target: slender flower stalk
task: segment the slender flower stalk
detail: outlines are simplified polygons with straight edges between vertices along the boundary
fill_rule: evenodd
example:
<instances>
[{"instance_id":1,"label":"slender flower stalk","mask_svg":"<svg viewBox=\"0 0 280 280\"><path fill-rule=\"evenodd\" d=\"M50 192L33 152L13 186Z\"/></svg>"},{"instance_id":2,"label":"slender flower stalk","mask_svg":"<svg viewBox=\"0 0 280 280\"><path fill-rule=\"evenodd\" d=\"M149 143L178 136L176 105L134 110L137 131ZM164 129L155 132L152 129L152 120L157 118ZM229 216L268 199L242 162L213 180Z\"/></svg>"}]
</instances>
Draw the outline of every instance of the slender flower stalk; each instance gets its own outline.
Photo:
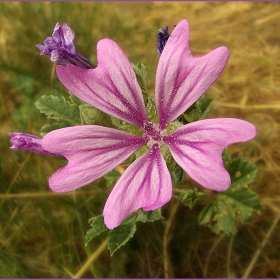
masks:
<instances>
[{"instance_id":1,"label":"slender flower stalk","mask_svg":"<svg viewBox=\"0 0 280 280\"><path fill-rule=\"evenodd\" d=\"M167 126L176 119L204 94L214 81L218 78L228 61L229 53L226 47L220 47L201 57L193 57L189 48L188 41L189 28L186 20L182 20L175 28L162 50L157 68L155 86L155 99L158 116L158 122L151 122L147 115L142 93L131 65L118 45L110 39L104 39L98 42L97 49L98 67L94 69L83 69L70 64L56 67L58 77L65 87L79 98L106 113L141 128L142 135L136 135L115 129L94 125L76 126L59 129L46 134L42 141L43 150L64 156L68 159L68 164L53 174L49 180L50 188L57 192L71 191L86 185L99 178L117 166L145 144L149 147L149 151L138 158L126 169L110 194L103 211L105 224L110 229L116 227L129 215L140 208L145 211L154 210L162 206L171 199L172 191L171 177L161 151L167 147L175 160L191 178L206 188L217 191L225 191L231 184L230 176L223 164L222 153L225 147L233 143L246 141L252 139L256 134L255 126L243 120L231 118L223 118L202 120L187 124L168 134Z\"/></svg>"},{"instance_id":2,"label":"slender flower stalk","mask_svg":"<svg viewBox=\"0 0 280 280\"><path fill-rule=\"evenodd\" d=\"M45 41L44 40L44 45L38 44L35 46L41 51L40 55L49 55L51 61L56 62L61 65L71 64L85 69L91 69L95 67L84 57L80 54L76 52L75 44L74 43L75 35L73 31L68 25L64 23L61 28L58 22L55 27L53 32L52 37L47 37Z\"/></svg>"},{"instance_id":3,"label":"slender flower stalk","mask_svg":"<svg viewBox=\"0 0 280 280\"><path fill-rule=\"evenodd\" d=\"M10 132L9 134L11 138L10 141L13 145L9 149L16 150L23 150L51 156L60 156L47 151L43 149L42 144L42 139L34 135L24 133L20 132Z\"/></svg>"}]
</instances>

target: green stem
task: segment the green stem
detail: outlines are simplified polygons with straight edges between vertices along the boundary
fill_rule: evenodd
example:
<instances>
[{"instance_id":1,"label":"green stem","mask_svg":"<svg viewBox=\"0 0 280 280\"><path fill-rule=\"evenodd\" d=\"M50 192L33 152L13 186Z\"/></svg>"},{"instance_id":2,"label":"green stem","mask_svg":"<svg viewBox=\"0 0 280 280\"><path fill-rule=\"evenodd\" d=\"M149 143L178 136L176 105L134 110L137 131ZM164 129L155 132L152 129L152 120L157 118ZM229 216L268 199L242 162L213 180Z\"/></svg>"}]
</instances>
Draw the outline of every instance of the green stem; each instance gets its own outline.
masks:
<instances>
[{"instance_id":1,"label":"green stem","mask_svg":"<svg viewBox=\"0 0 280 280\"><path fill-rule=\"evenodd\" d=\"M230 240L228 252L227 261L227 278L231 278L230 264L231 260L232 247L233 245L234 235L232 235Z\"/></svg>"},{"instance_id":2,"label":"green stem","mask_svg":"<svg viewBox=\"0 0 280 280\"><path fill-rule=\"evenodd\" d=\"M81 278L84 274L89 268L97 259L99 256L104 250L107 247L108 239L107 237L102 243L92 255L85 263L80 269L72 278L72 279L76 279Z\"/></svg>"},{"instance_id":3,"label":"green stem","mask_svg":"<svg viewBox=\"0 0 280 280\"><path fill-rule=\"evenodd\" d=\"M263 240L260 247L258 248L253 257L242 278L248 278L251 273L252 270L262 251L269 239L278 222L280 218L280 217L279 213L274 220L269 230Z\"/></svg>"},{"instance_id":4,"label":"green stem","mask_svg":"<svg viewBox=\"0 0 280 280\"><path fill-rule=\"evenodd\" d=\"M167 250L168 242L168 235L170 227L178 208L180 204L179 202L176 202L175 206L172 209L169 217L166 223L166 225L163 238L163 254L164 268L164 272L165 278L170 278L169 272L168 261L168 254Z\"/></svg>"}]
</instances>

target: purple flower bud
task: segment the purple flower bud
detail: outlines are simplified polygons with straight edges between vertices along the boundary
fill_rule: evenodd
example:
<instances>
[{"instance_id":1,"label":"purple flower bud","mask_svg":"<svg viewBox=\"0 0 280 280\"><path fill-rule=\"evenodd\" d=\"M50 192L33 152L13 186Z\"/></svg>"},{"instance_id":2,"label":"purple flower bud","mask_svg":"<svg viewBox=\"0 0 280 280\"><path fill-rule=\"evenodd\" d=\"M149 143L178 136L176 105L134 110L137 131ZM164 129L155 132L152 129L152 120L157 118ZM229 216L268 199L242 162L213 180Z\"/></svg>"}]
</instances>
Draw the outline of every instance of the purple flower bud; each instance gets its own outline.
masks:
<instances>
[{"instance_id":1,"label":"purple flower bud","mask_svg":"<svg viewBox=\"0 0 280 280\"><path fill-rule=\"evenodd\" d=\"M168 28L168 26L166 26L166 29L162 29L160 28L157 35L158 43L158 50L157 52L159 56L160 56L166 44L169 37Z\"/></svg>"},{"instance_id":2,"label":"purple flower bud","mask_svg":"<svg viewBox=\"0 0 280 280\"><path fill-rule=\"evenodd\" d=\"M73 31L68 25L64 23L61 28L58 22L55 27L53 32L52 37L47 37L45 41L44 40L44 45L38 44L35 46L41 51L40 55L49 55L51 61L56 62L61 65L72 64L81 68L87 69L91 69L95 67L84 57L80 54L76 52L74 41L75 35Z\"/></svg>"},{"instance_id":3,"label":"purple flower bud","mask_svg":"<svg viewBox=\"0 0 280 280\"><path fill-rule=\"evenodd\" d=\"M16 150L23 150L47 155L52 156L58 156L58 155L48 152L42 148L42 139L34 135L18 132L10 132L9 134L11 137L10 141L13 145L9 149Z\"/></svg>"}]
</instances>

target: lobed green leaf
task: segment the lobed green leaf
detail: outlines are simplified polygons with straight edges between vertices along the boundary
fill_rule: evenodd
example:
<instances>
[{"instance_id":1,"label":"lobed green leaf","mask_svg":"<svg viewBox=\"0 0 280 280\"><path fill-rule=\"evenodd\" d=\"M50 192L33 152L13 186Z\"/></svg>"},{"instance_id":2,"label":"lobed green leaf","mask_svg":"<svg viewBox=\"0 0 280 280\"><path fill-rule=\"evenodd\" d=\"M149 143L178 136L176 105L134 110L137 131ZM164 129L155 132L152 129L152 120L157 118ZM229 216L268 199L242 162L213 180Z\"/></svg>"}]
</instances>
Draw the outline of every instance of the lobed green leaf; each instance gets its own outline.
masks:
<instances>
[{"instance_id":1,"label":"lobed green leaf","mask_svg":"<svg viewBox=\"0 0 280 280\"><path fill-rule=\"evenodd\" d=\"M199 216L199 224L207 224L213 232L218 233L222 231L228 234L234 234L238 231L236 225L239 221L242 223L250 219L253 212L260 213L260 203L258 195L248 188L247 184L251 183L256 175L257 171L257 166L253 163L240 158L232 161L226 149L223 154L224 164L230 175L232 183L229 189L223 192L217 193L211 203L202 210Z\"/></svg>"},{"instance_id":2,"label":"lobed green leaf","mask_svg":"<svg viewBox=\"0 0 280 280\"><path fill-rule=\"evenodd\" d=\"M81 124L80 113L79 109L76 105L69 103L71 102L66 101L64 97L59 97L51 95L47 96L44 95L39 98L35 103L36 107L40 110L40 112L45 114L50 118L57 120L57 121L62 120L66 121L70 125L77 125Z\"/></svg>"},{"instance_id":3,"label":"lobed green leaf","mask_svg":"<svg viewBox=\"0 0 280 280\"><path fill-rule=\"evenodd\" d=\"M72 103L73 104L78 106L84 104L88 104L86 103L70 92L69 91L69 96L70 100Z\"/></svg>"},{"instance_id":4,"label":"lobed green leaf","mask_svg":"<svg viewBox=\"0 0 280 280\"><path fill-rule=\"evenodd\" d=\"M49 124L45 124L41 129L41 136L45 136L48 133L54 130L62 128L67 127L69 126L68 122L61 120L61 121L54 123Z\"/></svg>"},{"instance_id":5,"label":"lobed green leaf","mask_svg":"<svg viewBox=\"0 0 280 280\"><path fill-rule=\"evenodd\" d=\"M81 120L83 125L98 125L108 127L112 127L111 117L105 113L94 107L88 104L84 104L86 103L79 105L80 115Z\"/></svg>"},{"instance_id":6,"label":"lobed green leaf","mask_svg":"<svg viewBox=\"0 0 280 280\"><path fill-rule=\"evenodd\" d=\"M134 214L127 218L122 222L120 226L117 227L110 231L109 235L108 246L111 256L121 247L127 243L133 236L136 231L136 225L135 223L138 217Z\"/></svg>"},{"instance_id":7,"label":"lobed green leaf","mask_svg":"<svg viewBox=\"0 0 280 280\"><path fill-rule=\"evenodd\" d=\"M90 241L95 237L99 235L101 233L108 230L104 223L104 219L103 215L98 215L100 216L93 217L89 219L89 221L91 228L89 231L87 231L85 238L85 246L87 246Z\"/></svg>"},{"instance_id":8,"label":"lobed green leaf","mask_svg":"<svg viewBox=\"0 0 280 280\"><path fill-rule=\"evenodd\" d=\"M137 65L131 64L132 67L136 75L137 80L140 87L142 91L143 97L146 105L146 103L148 95L146 85L146 74L147 76L146 66L142 63L138 62Z\"/></svg>"},{"instance_id":9,"label":"lobed green leaf","mask_svg":"<svg viewBox=\"0 0 280 280\"><path fill-rule=\"evenodd\" d=\"M146 222L153 222L157 220L164 219L164 218L157 210L153 211L148 211L146 212L141 209L139 209L137 215L137 221Z\"/></svg>"},{"instance_id":10,"label":"lobed green leaf","mask_svg":"<svg viewBox=\"0 0 280 280\"><path fill-rule=\"evenodd\" d=\"M121 247L125 245L133 236L136 231L136 222L140 221L145 223L146 222L153 222L157 220L164 219L164 217L157 211L151 211L145 212L141 209L140 209L128 217L117 227L110 231L107 228L104 223L104 219L102 215L97 216L90 219L89 221L91 228L86 234L85 238L86 244L85 242L86 247L90 241L101 233L105 231L109 231L108 248L110 252L111 256Z\"/></svg>"}]
</instances>

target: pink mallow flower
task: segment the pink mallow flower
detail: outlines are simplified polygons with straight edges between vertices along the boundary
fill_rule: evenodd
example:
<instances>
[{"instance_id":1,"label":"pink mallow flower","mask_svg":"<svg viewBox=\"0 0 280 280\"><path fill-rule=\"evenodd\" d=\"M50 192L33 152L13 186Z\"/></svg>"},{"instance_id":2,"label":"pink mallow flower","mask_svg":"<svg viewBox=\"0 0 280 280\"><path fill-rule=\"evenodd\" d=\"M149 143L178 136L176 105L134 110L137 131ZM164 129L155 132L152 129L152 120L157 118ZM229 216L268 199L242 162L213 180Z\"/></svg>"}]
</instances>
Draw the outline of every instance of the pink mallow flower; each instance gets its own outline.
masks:
<instances>
[{"instance_id":1,"label":"pink mallow flower","mask_svg":"<svg viewBox=\"0 0 280 280\"><path fill-rule=\"evenodd\" d=\"M94 69L83 69L69 64L65 66L57 66L56 70L58 77L65 87L79 98L104 112L129 123L140 127L144 135L135 135L115 129L93 125L75 126L55 130L47 134L42 141L43 148L49 152L62 155L68 159L68 164L53 174L49 180L50 188L57 192L64 192L71 191L88 184L107 173L125 160L143 145L151 147L148 152L137 159L127 168L111 192L105 205L103 213L106 226L110 229L117 227L128 216L141 207L145 211L154 210L164 205L171 199L172 191L171 177L160 148L167 144L174 159L185 171L191 178L204 187L216 191L225 191L231 184L231 179L223 164L222 153L226 146L233 143L246 141L253 138L256 134L255 126L243 120L231 118L223 118L202 120L184 125L171 134L167 133L166 127L190 107L194 102L198 100L218 77L226 65L229 54L226 47L220 47L201 57L193 57L188 44L188 24L186 20L182 20L176 27L169 38L160 57L156 74L155 89L155 98L158 115L158 123L150 122L147 115L141 90L132 67L122 51L115 42L109 39L103 39L97 44L98 67Z\"/></svg>"}]
</instances>

